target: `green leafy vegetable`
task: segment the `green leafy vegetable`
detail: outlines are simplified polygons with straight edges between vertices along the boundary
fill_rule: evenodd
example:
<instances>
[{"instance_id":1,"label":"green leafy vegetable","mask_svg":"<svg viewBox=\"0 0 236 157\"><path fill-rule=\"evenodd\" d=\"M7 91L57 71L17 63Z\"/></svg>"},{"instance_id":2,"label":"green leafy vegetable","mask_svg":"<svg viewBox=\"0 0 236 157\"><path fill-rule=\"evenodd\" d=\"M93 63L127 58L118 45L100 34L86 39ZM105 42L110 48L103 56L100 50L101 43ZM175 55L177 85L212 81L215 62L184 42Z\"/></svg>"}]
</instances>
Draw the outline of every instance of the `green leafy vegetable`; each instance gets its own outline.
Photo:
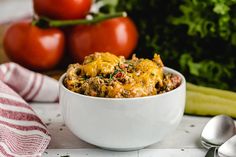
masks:
<instances>
[{"instance_id":1,"label":"green leafy vegetable","mask_svg":"<svg viewBox=\"0 0 236 157\"><path fill-rule=\"evenodd\" d=\"M171 1L155 0L142 1L136 0L128 0L122 1L120 0L117 7L117 10L126 10L129 16L133 19L137 26L139 31L139 43L135 52L138 56L145 57L152 57L153 53L157 52L161 55L165 65L176 69L184 73L188 81L198 84L225 89L236 90L236 58L234 57L236 52L236 0L170 0Z\"/></svg>"}]
</instances>

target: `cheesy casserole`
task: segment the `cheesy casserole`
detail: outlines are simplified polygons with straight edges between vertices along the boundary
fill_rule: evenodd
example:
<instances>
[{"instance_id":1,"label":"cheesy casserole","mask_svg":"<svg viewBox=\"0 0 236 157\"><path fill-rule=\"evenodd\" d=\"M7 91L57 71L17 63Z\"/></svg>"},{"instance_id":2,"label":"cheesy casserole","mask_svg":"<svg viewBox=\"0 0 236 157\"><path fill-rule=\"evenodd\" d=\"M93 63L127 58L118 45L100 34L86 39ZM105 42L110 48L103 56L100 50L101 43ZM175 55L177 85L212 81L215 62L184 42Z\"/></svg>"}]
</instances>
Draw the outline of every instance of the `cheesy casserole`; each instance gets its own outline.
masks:
<instances>
[{"instance_id":1,"label":"cheesy casserole","mask_svg":"<svg viewBox=\"0 0 236 157\"><path fill-rule=\"evenodd\" d=\"M181 81L179 77L172 74L168 74L163 72L163 64L161 59L159 55L155 54L152 60L140 58L139 60L134 54L131 60L127 60L122 56L118 57L108 52L104 53L99 53L97 52L86 57L85 58L83 64L78 63L69 65L66 76L63 83L70 90L74 92L86 95L99 97L120 98L125 98L140 97L154 95L162 93L167 92L174 89L180 85Z\"/></svg>"}]
</instances>

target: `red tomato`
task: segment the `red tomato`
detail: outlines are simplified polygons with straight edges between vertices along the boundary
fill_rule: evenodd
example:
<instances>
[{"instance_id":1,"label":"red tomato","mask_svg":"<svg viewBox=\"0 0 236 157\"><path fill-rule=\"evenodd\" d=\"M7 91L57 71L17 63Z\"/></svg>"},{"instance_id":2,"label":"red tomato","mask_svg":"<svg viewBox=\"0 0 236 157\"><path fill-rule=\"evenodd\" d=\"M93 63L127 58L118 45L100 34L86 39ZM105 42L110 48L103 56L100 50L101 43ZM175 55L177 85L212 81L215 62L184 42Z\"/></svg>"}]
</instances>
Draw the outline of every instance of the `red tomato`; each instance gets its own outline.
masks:
<instances>
[{"instance_id":1,"label":"red tomato","mask_svg":"<svg viewBox=\"0 0 236 157\"><path fill-rule=\"evenodd\" d=\"M72 19L84 18L89 11L92 3L92 0L33 0L33 3L34 9L37 14L41 16L45 16L54 19L65 19L63 20Z\"/></svg>"},{"instance_id":2,"label":"red tomato","mask_svg":"<svg viewBox=\"0 0 236 157\"><path fill-rule=\"evenodd\" d=\"M29 23L24 22L16 23L9 27L4 36L3 43L4 49L6 53L11 60L20 64L28 68L35 70L47 70L53 68L60 60L63 54L64 46L64 34L60 30L55 28L43 29L36 27L38 26L33 26Z\"/></svg>"},{"instance_id":3,"label":"red tomato","mask_svg":"<svg viewBox=\"0 0 236 157\"><path fill-rule=\"evenodd\" d=\"M125 17L118 17L120 18L115 18L107 20L97 24L91 25L81 26L77 26L73 28L68 37L68 43L69 49L75 61L79 61L82 62L85 56L95 52L110 52L115 54L119 56L120 55L127 57L129 57L135 47L137 43L138 35L137 30L133 22L129 18Z\"/></svg>"}]
</instances>

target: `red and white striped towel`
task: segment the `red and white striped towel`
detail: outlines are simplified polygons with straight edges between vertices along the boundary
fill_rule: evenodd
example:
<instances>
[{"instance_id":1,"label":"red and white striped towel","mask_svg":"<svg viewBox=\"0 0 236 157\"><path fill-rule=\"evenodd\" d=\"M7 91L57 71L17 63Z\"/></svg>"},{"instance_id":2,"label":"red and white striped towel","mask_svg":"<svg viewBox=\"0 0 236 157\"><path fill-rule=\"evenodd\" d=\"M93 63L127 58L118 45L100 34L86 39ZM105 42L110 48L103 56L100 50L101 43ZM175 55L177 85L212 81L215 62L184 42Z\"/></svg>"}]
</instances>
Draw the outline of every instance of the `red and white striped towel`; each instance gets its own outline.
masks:
<instances>
[{"instance_id":1,"label":"red and white striped towel","mask_svg":"<svg viewBox=\"0 0 236 157\"><path fill-rule=\"evenodd\" d=\"M32 157L41 156L41 155L47 147L51 139L46 127L41 120L27 103L26 101L57 101L58 97L58 85L57 81L41 74L30 71L14 63L8 63L0 65L0 156L13 157Z\"/></svg>"}]
</instances>

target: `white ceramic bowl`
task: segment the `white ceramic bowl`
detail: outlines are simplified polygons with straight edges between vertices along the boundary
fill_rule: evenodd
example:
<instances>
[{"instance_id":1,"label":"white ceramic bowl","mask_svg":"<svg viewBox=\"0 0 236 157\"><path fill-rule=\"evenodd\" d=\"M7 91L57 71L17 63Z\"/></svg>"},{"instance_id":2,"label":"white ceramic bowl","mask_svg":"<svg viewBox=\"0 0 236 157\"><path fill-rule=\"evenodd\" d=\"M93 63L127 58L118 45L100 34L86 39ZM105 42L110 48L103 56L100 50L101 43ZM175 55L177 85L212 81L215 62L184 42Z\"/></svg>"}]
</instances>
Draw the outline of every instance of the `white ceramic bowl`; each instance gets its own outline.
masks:
<instances>
[{"instance_id":1,"label":"white ceramic bowl","mask_svg":"<svg viewBox=\"0 0 236 157\"><path fill-rule=\"evenodd\" d=\"M62 84L65 74L60 77L60 105L62 105L62 110L65 122L71 131L81 139L91 144L107 149L122 151L133 150L140 149L160 141L170 133L174 131L182 119L184 110L186 93L186 81L182 74L172 69L164 67L165 72L172 73L181 77L182 81L181 85L177 88L169 92L153 96L133 98L106 98L87 96L70 91Z\"/></svg>"}]
</instances>

